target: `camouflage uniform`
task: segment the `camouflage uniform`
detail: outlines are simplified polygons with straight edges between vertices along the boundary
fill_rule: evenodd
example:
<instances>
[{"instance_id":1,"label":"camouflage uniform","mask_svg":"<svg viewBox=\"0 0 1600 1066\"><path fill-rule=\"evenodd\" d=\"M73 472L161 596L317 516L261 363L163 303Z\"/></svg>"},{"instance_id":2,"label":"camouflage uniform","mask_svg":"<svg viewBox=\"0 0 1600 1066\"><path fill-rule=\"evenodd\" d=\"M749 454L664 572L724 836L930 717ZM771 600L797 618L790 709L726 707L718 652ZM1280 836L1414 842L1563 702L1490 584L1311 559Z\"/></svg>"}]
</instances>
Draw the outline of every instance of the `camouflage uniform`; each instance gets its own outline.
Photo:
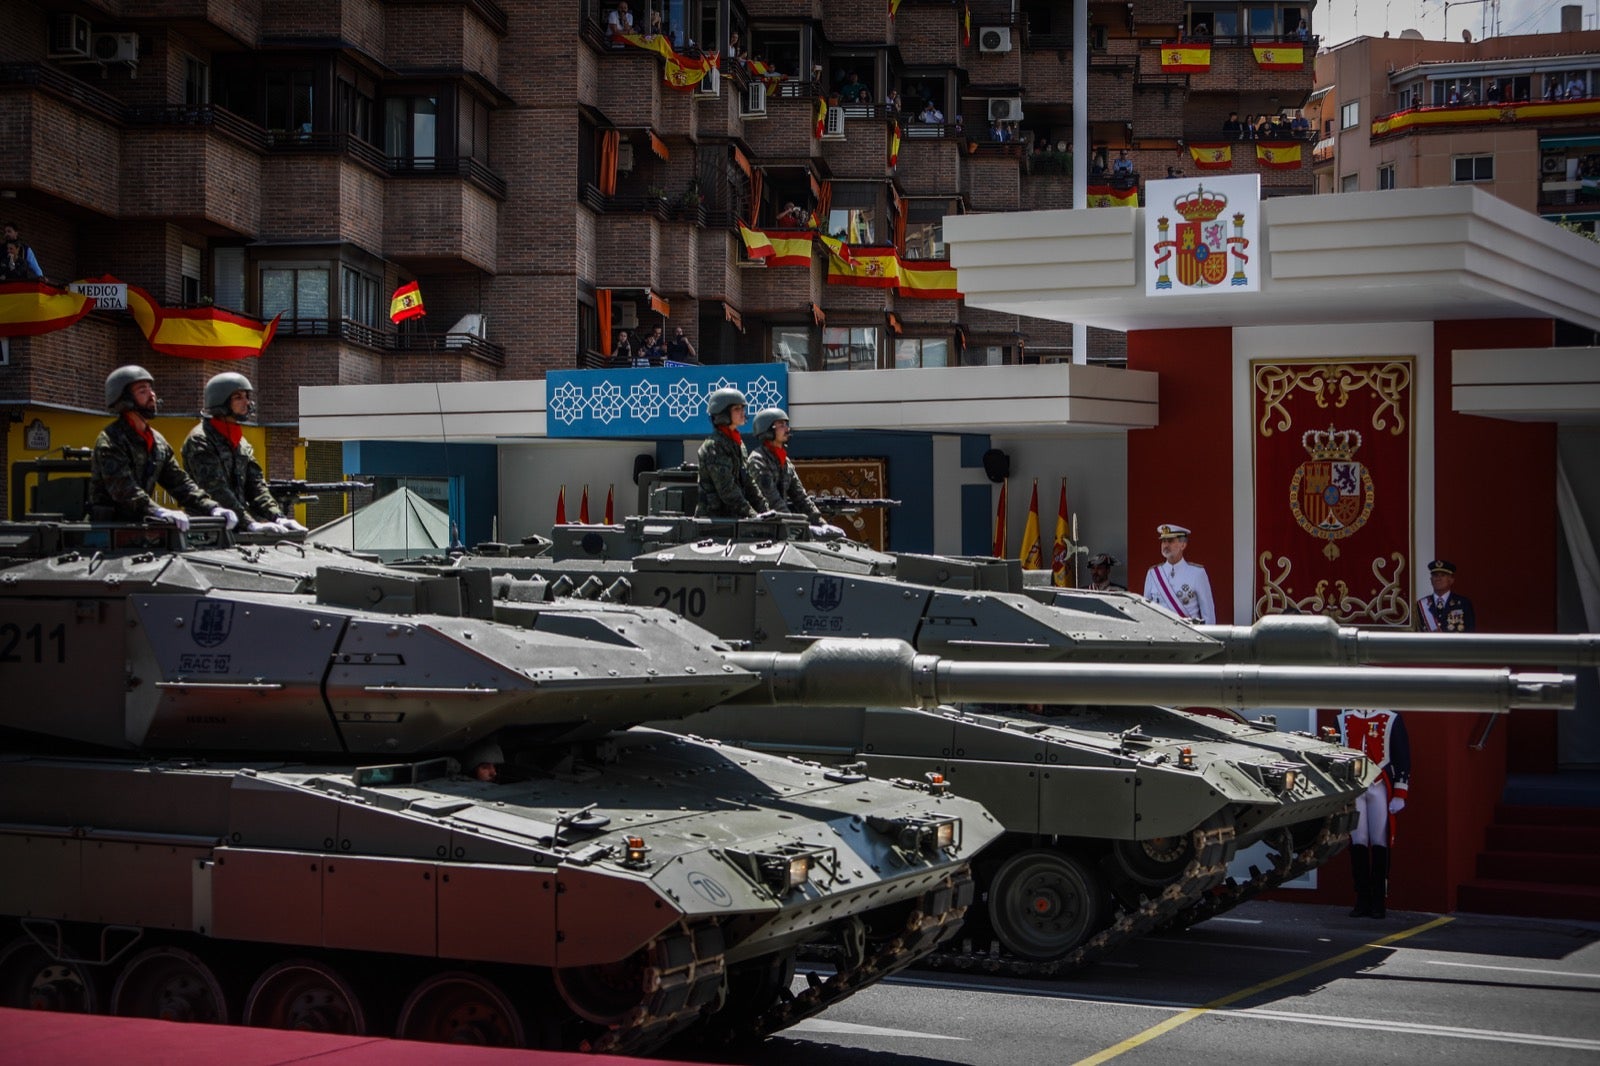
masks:
<instances>
[{"instance_id":1,"label":"camouflage uniform","mask_svg":"<svg viewBox=\"0 0 1600 1066\"><path fill-rule=\"evenodd\" d=\"M147 450L144 437L120 416L104 429L95 442L91 462L90 506L92 515L98 509L109 511L109 519L121 521L136 521L155 516L161 508L150 496L158 483L189 513L208 514L218 506L179 466L172 448L160 433L153 430L155 447Z\"/></svg>"},{"instance_id":2,"label":"camouflage uniform","mask_svg":"<svg viewBox=\"0 0 1600 1066\"><path fill-rule=\"evenodd\" d=\"M811 524L823 524L823 517L804 487L792 462L785 456L782 462L765 445L752 449L746 461L746 467L764 502L766 508L805 515Z\"/></svg>"},{"instance_id":3,"label":"camouflage uniform","mask_svg":"<svg viewBox=\"0 0 1600 1066\"><path fill-rule=\"evenodd\" d=\"M745 449L721 432L715 432L702 443L697 454L699 489L696 517L752 518L757 516L761 494L751 479L745 464Z\"/></svg>"},{"instance_id":4,"label":"camouflage uniform","mask_svg":"<svg viewBox=\"0 0 1600 1066\"><path fill-rule=\"evenodd\" d=\"M209 418L198 423L185 440L182 451L184 467L199 486L246 521L276 522L284 516L268 489L265 477L248 440L241 438L237 449L212 423Z\"/></svg>"}]
</instances>

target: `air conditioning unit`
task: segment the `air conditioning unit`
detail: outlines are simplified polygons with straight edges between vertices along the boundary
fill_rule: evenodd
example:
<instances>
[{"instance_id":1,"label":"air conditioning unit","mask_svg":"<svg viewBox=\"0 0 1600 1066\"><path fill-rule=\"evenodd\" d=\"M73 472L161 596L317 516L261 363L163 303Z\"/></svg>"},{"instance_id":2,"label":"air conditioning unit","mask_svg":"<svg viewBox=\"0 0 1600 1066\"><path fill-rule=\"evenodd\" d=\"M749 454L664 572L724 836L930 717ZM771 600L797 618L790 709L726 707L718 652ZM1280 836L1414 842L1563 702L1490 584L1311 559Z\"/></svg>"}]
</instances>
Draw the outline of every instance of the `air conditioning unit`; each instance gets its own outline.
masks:
<instances>
[{"instance_id":1,"label":"air conditioning unit","mask_svg":"<svg viewBox=\"0 0 1600 1066\"><path fill-rule=\"evenodd\" d=\"M52 17L50 28L48 57L62 59L88 59L91 53L92 26L86 18L75 14L59 14Z\"/></svg>"},{"instance_id":2,"label":"air conditioning unit","mask_svg":"<svg viewBox=\"0 0 1600 1066\"><path fill-rule=\"evenodd\" d=\"M631 173L635 167L634 145L630 141L622 140L618 142L617 153L617 168L619 173Z\"/></svg>"},{"instance_id":3,"label":"air conditioning unit","mask_svg":"<svg viewBox=\"0 0 1600 1066\"><path fill-rule=\"evenodd\" d=\"M120 62L137 63L139 55L139 35L135 33L97 33L92 36L91 57L98 62Z\"/></svg>"},{"instance_id":4,"label":"air conditioning unit","mask_svg":"<svg viewBox=\"0 0 1600 1066\"><path fill-rule=\"evenodd\" d=\"M1011 31L1009 27L980 27L978 37L979 49L980 53L1004 53L1012 50L1012 42Z\"/></svg>"},{"instance_id":5,"label":"air conditioning unit","mask_svg":"<svg viewBox=\"0 0 1600 1066\"><path fill-rule=\"evenodd\" d=\"M845 109L840 106L831 106L827 108L824 127L824 138L844 139L845 135Z\"/></svg>"},{"instance_id":6,"label":"air conditioning unit","mask_svg":"<svg viewBox=\"0 0 1600 1066\"><path fill-rule=\"evenodd\" d=\"M988 98L988 116L991 121L1014 122L1019 121L1023 118L1022 102L1021 98Z\"/></svg>"},{"instance_id":7,"label":"air conditioning unit","mask_svg":"<svg viewBox=\"0 0 1600 1066\"><path fill-rule=\"evenodd\" d=\"M1559 173L1564 173L1566 161L1564 155L1546 154L1542 158L1541 164L1542 172L1546 175L1551 175Z\"/></svg>"},{"instance_id":8,"label":"air conditioning unit","mask_svg":"<svg viewBox=\"0 0 1600 1066\"><path fill-rule=\"evenodd\" d=\"M626 329L630 330L638 328L638 321L637 306L632 303L617 301L613 304L612 323L613 329Z\"/></svg>"},{"instance_id":9,"label":"air conditioning unit","mask_svg":"<svg viewBox=\"0 0 1600 1066\"><path fill-rule=\"evenodd\" d=\"M765 115L767 108L767 85L761 81L754 81L746 88L741 107L741 113L746 116L757 115Z\"/></svg>"}]
</instances>

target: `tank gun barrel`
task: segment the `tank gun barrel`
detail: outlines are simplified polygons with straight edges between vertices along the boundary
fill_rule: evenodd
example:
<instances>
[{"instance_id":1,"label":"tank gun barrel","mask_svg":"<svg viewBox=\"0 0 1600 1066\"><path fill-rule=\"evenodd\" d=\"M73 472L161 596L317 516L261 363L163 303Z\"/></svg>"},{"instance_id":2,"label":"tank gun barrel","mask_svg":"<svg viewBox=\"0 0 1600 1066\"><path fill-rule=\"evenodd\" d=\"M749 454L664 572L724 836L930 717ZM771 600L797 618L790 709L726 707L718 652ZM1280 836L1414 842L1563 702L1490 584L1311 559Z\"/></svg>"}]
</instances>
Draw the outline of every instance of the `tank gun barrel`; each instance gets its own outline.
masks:
<instances>
[{"instance_id":1,"label":"tank gun barrel","mask_svg":"<svg viewBox=\"0 0 1600 1066\"><path fill-rule=\"evenodd\" d=\"M1252 626L1198 626L1196 631L1224 645L1218 658L1233 663L1355 665L1411 663L1480 665L1538 665L1569 669L1600 665L1600 634L1549 634L1435 633L1363 629L1342 625L1324 616L1286 615L1264 617Z\"/></svg>"},{"instance_id":2,"label":"tank gun barrel","mask_svg":"<svg viewBox=\"0 0 1600 1066\"><path fill-rule=\"evenodd\" d=\"M1138 664L1123 666L1084 663L966 662L915 653L908 644L891 640L820 640L801 653L725 652L725 660L760 677L760 683L726 701L745 705L931 705L965 702L1215 706L1220 707L1331 706L1426 711L1505 712L1514 709L1566 709L1575 705L1575 679L1569 675L1488 670L1283 666Z\"/></svg>"}]
</instances>

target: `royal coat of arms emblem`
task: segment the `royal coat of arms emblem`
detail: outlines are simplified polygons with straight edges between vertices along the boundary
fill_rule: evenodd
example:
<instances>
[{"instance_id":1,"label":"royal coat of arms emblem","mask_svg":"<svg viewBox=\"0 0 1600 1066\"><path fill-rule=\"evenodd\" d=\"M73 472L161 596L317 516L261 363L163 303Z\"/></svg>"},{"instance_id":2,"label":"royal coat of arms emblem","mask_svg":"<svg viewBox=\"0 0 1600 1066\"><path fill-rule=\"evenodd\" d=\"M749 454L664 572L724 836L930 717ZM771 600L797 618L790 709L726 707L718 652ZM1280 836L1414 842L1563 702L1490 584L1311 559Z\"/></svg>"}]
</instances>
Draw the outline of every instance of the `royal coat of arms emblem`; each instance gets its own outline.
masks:
<instances>
[{"instance_id":1,"label":"royal coat of arms emblem","mask_svg":"<svg viewBox=\"0 0 1600 1066\"><path fill-rule=\"evenodd\" d=\"M1326 430L1307 431L1302 437L1302 443L1311 458L1299 465L1292 478L1289 493L1290 510L1300 527L1313 536L1327 541L1322 552L1330 561L1340 555L1336 542L1353 534L1366 524L1374 509L1375 489L1369 470L1354 457L1362 443L1362 436L1357 430L1338 430L1331 426Z\"/></svg>"},{"instance_id":2,"label":"royal coat of arms emblem","mask_svg":"<svg viewBox=\"0 0 1600 1066\"><path fill-rule=\"evenodd\" d=\"M1222 217L1228 205L1228 197L1198 185L1193 192L1173 200L1173 208L1184 219L1174 227L1167 216L1157 219L1158 239L1151 249L1160 254L1153 265L1161 270L1155 286L1159 291L1173 288L1168 263L1175 260L1172 270L1176 275L1178 284L1188 289L1202 289L1227 283L1237 286L1248 285L1246 250L1250 242L1244 235L1245 216L1237 212L1226 222ZM1233 273L1229 273L1230 250L1235 261ZM1229 221L1234 232L1229 234Z\"/></svg>"}]
</instances>

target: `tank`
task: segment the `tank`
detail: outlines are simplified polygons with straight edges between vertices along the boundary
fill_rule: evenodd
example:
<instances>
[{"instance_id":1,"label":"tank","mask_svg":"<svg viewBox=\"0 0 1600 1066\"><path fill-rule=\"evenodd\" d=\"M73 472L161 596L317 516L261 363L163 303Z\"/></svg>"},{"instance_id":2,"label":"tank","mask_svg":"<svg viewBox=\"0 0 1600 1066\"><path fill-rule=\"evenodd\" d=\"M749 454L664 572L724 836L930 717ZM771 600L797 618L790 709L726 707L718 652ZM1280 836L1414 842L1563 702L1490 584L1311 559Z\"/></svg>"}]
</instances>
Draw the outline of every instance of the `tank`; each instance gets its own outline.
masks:
<instances>
[{"instance_id":1,"label":"tank","mask_svg":"<svg viewBox=\"0 0 1600 1066\"><path fill-rule=\"evenodd\" d=\"M1360 757L1323 738L1279 733L1272 722L1208 717L1151 705L1160 702L1239 707L1367 699L1391 707L1390 675L1374 671L1312 681L1294 693L1264 699L1219 690L1198 701L1159 691L1163 671L1217 656L1218 643L1136 596L1090 598L1068 610L1029 597L1016 562L880 553L852 541L816 541L804 523L780 517L737 523L649 514L612 526L557 526L551 537L454 564L494 571L496 596L533 602L562 597L656 604L672 609L743 646L787 652L829 637L897 637L923 651L957 659L983 657L1042 662L1075 661L1105 685L1075 689L1073 701L994 700L986 706L924 710L881 705L815 709L803 718L752 717L719 709L671 727L755 748L834 764L861 763L873 775L939 774L990 808L1006 829L1005 839L978 864L980 909L964 942L951 942L931 960L947 965L1043 975L1072 968L1128 937L1169 922L1203 902L1212 912L1321 863L1344 846L1353 822L1353 801L1375 775ZM1275 846L1272 863L1245 882L1223 884L1235 848L1264 840ZM1024 714L1014 704L1049 703L1052 715ZM1437 689L1410 706L1436 706Z\"/></svg>"}]
</instances>

